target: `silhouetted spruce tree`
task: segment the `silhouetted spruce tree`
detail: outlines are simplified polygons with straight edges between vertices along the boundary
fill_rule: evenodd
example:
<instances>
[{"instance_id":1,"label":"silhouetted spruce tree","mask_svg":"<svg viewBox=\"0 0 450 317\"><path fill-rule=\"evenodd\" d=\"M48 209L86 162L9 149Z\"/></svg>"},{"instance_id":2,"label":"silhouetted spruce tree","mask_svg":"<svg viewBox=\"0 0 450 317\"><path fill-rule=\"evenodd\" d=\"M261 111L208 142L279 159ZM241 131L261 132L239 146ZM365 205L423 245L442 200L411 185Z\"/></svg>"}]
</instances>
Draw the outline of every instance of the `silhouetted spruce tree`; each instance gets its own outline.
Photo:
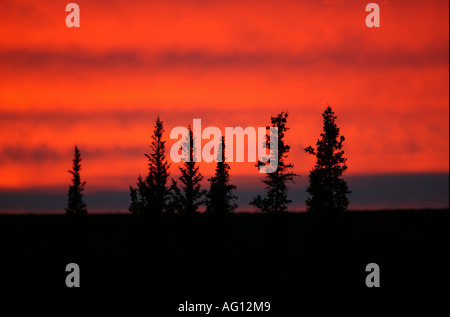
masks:
<instances>
[{"instance_id":1,"label":"silhouetted spruce tree","mask_svg":"<svg viewBox=\"0 0 450 317\"><path fill-rule=\"evenodd\" d=\"M278 128L278 134L271 133L266 138L266 148L270 148L269 142L271 137L278 142L278 150L277 157L270 158L269 160L278 159L278 167L276 171L272 173L267 173L265 177L262 181L266 184L266 196L262 198L259 194L250 204L267 213L276 213L285 212L289 203L292 201L287 198L287 193L288 189L286 183L289 181L294 183L294 177L299 175L289 172L293 168L293 164L288 164L285 162L291 147L284 142L285 133L289 130L286 125L288 113L282 112L275 117L271 117L272 126ZM269 163L258 162L257 166L258 168Z\"/></svg>"},{"instance_id":2,"label":"silhouetted spruce tree","mask_svg":"<svg viewBox=\"0 0 450 317\"><path fill-rule=\"evenodd\" d=\"M235 201L238 198L232 194L236 189L235 185L230 184L230 178L229 174L230 166L225 160L225 139L222 135L217 161L217 164L214 177L209 178L210 185L210 189L207 195L207 205L206 212L213 214L222 214L232 212L238 207Z\"/></svg>"},{"instance_id":3,"label":"silhouetted spruce tree","mask_svg":"<svg viewBox=\"0 0 450 317\"><path fill-rule=\"evenodd\" d=\"M137 183L137 188L133 188L132 186L128 186L130 187L130 191L131 203L129 207L129 211L133 214L140 214L145 212L148 208L148 206L147 201L149 196L148 192L149 192L147 184L142 179L141 175L139 175Z\"/></svg>"},{"instance_id":4,"label":"silhouetted spruce tree","mask_svg":"<svg viewBox=\"0 0 450 317\"><path fill-rule=\"evenodd\" d=\"M80 152L77 146L75 146L73 163L72 170L67 171L73 175L72 184L69 188L68 195L68 205L65 209L67 214L86 214L87 210L86 205L84 201L82 192L86 183L87 182L81 182L80 173L81 168L81 164L80 164L82 160Z\"/></svg>"},{"instance_id":5,"label":"silhouetted spruce tree","mask_svg":"<svg viewBox=\"0 0 450 317\"><path fill-rule=\"evenodd\" d=\"M336 117L330 106L328 106L323 113L323 133L321 133L321 139L316 140L317 150L310 146L304 149L306 152L313 155L317 158L314 168L310 171L309 178L309 186L307 191L310 195L306 202L308 211L315 212L338 212L343 211L349 206L349 201L347 197L351 192L348 188L347 183L340 177L347 168L346 162L347 160L344 156L343 146L344 136L339 136L340 130L335 123Z\"/></svg>"},{"instance_id":6,"label":"silhouetted spruce tree","mask_svg":"<svg viewBox=\"0 0 450 317\"><path fill-rule=\"evenodd\" d=\"M130 212L135 214L144 213L160 214L167 210L167 202L169 194L169 190L167 186L167 182L169 175L168 168L169 170L170 165L167 161L165 153L165 143L162 139L164 131L163 124L158 115L153 133L151 145L150 144L151 153L146 155L148 162L148 174L144 181L141 176L138 177L137 188L130 187L130 191L131 203L129 209Z\"/></svg>"},{"instance_id":7,"label":"silhouetted spruce tree","mask_svg":"<svg viewBox=\"0 0 450 317\"><path fill-rule=\"evenodd\" d=\"M199 166L194 160L195 152L198 150L194 148L194 136L191 128L189 125L189 134L183 145L184 148L188 150L188 156L183 158L183 167L179 167L181 174L179 178L182 191L178 186L178 184L173 178L170 190L171 197L169 210L174 212L176 211L181 214L193 214L197 213L199 207L205 203L204 198L206 191L201 189L200 183L203 178L199 171Z\"/></svg>"},{"instance_id":8,"label":"silhouetted spruce tree","mask_svg":"<svg viewBox=\"0 0 450 317\"><path fill-rule=\"evenodd\" d=\"M180 190L176 181L172 178L171 181L171 185L169 189L169 198L167 210L168 213L174 213L176 212L183 213L182 209L184 208L183 204L184 198L183 200L183 195Z\"/></svg>"}]
</instances>

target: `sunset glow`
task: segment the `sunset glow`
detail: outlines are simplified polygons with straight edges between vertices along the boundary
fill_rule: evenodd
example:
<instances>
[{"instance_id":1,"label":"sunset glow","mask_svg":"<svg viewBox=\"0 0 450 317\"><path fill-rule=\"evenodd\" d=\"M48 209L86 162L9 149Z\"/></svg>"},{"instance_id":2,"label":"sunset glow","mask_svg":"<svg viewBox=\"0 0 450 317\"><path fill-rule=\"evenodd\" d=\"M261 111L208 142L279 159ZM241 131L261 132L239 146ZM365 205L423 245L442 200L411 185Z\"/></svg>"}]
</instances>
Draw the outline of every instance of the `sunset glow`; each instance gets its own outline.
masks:
<instances>
[{"instance_id":1,"label":"sunset glow","mask_svg":"<svg viewBox=\"0 0 450 317\"><path fill-rule=\"evenodd\" d=\"M168 150L176 140L169 140L170 130L177 126L189 126L194 118L202 118L202 126L232 127L267 126L271 117L282 111L289 111L287 142L291 145L290 159L296 172L305 178L315 162L302 150L309 145L314 145L322 130L321 114L328 103L334 109L341 132L346 138L344 148L348 161L348 175L367 175L413 173L449 173L449 1L378 1L381 11L381 28L367 28L365 22L367 1L99 1L76 0L80 7L81 28L66 28L65 23L67 1L2 1L0 18L0 189L67 188L74 144L79 146L83 159L82 178L88 182L86 193L107 189L124 190L146 171L145 156L157 114L164 120ZM231 164L231 175L251 184L258 181L259 174L253 163L235 163ZM206 179L212 175L215 164L201 163L201 171ZM171 169L173 176L179 175L174 162Z\"/></svg>"}]
</instances>

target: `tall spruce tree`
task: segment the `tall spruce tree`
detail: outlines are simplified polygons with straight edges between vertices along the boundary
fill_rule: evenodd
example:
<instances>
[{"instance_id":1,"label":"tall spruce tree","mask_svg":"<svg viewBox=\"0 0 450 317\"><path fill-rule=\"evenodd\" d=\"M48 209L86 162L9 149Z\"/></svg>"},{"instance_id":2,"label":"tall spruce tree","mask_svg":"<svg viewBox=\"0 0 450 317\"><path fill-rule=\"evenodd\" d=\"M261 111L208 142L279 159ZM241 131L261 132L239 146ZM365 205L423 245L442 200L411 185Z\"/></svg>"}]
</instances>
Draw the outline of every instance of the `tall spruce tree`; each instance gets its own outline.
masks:
<instances>
[{"instance_id":1,"label":"tall spruce tree","mask_svg":"<svg viewBox=\"0 0 450 317\"><path fill-rule=\"evenodd\" d=\"M347 196L351 193L346 182L340 178L344 171L347 170L346 160L343 149L344 136L340 136L340 131L335 122L337 117L333 114L332 107L328 106L323 113L323 133L321 133L321 139L318 139L316 144L317 148L315 149L311 146L304 148L306 152L316 157L316 163L309 175L309 186L306 191L311 195L306 201L308 211L315 212L340 212L345 210L349 206L349 201Z\"/></svg>"},{"instance_id":2,"label":"tall spruce tree","mask_svg":"<svg viewBox=\"0 0 450 317\"><path fill-rule=\"evenodd\" d=\"M86 204L83 199L83 192L86 182L81 182L80 172L81 168L81 160L82 162L81 154L77 146L75 146L73 163L72 170L67 171L72 174L72 185L69 186L68 197L68 205L65 209L67 214L86 214L87 212Z\"/></svg>"},{"instance_id":3,"label":"tall spruce tree","mask_svg":"<svg viewBox=\"0 0 450 317\"><path fill-rule=\"evenodd\" d=\"M168 171L170 165L167 160L165 153L165 141L163 141L163 134L164 132L163 123L158 115L155 124L150 147L150 154L145 154L148 161L148 174L144 180L141 176L138 177L137 188L130 187L130 191L131 203L129 209L131 213L137 214L141 213L148 214L160 214L167 210L167 202L169 194L169 190L167 186L167 181L170 174Z\"/></svg>"},{"instance_id":4,"label":"tall spruce tree","mask_svg":"<svg viewBox=\"0 0 450 317\"><path fill-rule=\"evenodd\" d=\"M194 160L195 154L197 150L194 146L194 138L192 129L189 125L189 133L183 145L183 149L187 149L187 155L183 159L183 166L179 168L181 175L179 179L182 191L178 186L178 183L172 178L171 190L170 209L173 212L177 212L181 214L194 214L198 212L198 207L205 204L204 196L206 195L206 191L201 189L200 181L202 181L203 177L199 171L199 166Z\"/></svg>"},{"instance_id":5,"label":"tall spruce tree","mask_svg":"<svg viewBox=\"0 0 450 317\"><path fill-rule=\"evenodd\" d=\"M233 193L236 189L235 185L230 184L230 178L229 174L230 166L225 160L225 138L222 136L217 159L217 164L214 177L209 178L210 185L210 189L207 195L207 205L206 212L212 214L223 214L233 212L237 207L235 201L237 198Z\"/></svg>"},{"instance_id":6,"label":"tall spruce tree","mask_svg":"<svg viewBox=\"0 0 450 317\"><path fill-rule=\"evenodd\" d=\"M262 180L266 186L266 196L262 198L259 194L250 204L267 213L276 213L285 212L291 200L287 199L287 194L288 188L286 183L289 181L294 183L294 177L299 176L291 172L293 165L285 162L291 147L284 142L285 133L289 130L286 125L288 113L282 112L275 117L271 117L272 126L278 128L278 133L276 134L272 133L266 137L266 148L270 147L269 142L272 137L278 145L278 152L276 158L269 158L278 160L278 168L273 173L266 173L266 176ZM269 163L258 162L257 167L260 168L261 166Z\"/></svg>"}]
</instances>

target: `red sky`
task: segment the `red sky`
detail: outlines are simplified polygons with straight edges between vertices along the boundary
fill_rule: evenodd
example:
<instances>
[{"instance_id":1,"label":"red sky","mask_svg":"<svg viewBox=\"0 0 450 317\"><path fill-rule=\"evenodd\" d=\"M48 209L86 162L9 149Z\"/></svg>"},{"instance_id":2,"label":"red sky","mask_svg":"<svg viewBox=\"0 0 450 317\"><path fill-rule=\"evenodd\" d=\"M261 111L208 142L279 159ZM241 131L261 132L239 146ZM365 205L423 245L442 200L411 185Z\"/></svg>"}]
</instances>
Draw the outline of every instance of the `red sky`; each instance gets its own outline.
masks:
<instances>
[{"instance_id":1,"label":"red sky","mask_svg":"<svg viewBox=\"0 0 450 317\"><path fill-rule=\"evenodd\" d=\"M367 1L95 1L76 0L81 10L81 27L77 29L65 27L67 1L9 1L2 1L0 15L0 189L66 186L71 180L67 171L70 167L75 143L79 145L84 161L82 176L92 188L126 188L135 182L137 175L146 171L145 156L155 118L159 114L165 123L167 139L172 127L192 124L192 118L201 118L204 126L266 126L273 115L288 109L290 130L286 138L292 149L291 160L297 173L305 177L315 162L302 151L307 145L314 144L321 131L321 114L328 102L335 110L341 131L347 140L344 145L349 167L348 174L363 174L449 172L449 1L377 1L381 10L381 27L369 29L365 24ZM252 180L259 176L253 163L233 163L232 174L238 176L248 176ZM207 178L215 166L202 164L202 170Z\"/></svg>"}]
</instances>

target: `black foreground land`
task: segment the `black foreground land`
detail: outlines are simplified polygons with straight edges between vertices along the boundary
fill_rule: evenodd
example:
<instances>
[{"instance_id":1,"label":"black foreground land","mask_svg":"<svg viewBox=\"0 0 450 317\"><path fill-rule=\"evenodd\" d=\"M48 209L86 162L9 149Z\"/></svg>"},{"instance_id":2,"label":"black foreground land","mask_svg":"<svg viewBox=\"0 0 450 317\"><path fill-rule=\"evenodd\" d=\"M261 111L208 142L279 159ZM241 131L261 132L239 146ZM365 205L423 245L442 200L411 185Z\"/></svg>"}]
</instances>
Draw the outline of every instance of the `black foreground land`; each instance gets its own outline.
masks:
<instances>
[{"instance_id":1,"label":"black foreground land","mask_svg":"<svg viewBox=\"0 0 450 317\"><path fill-rule=\"evenodd\" d=\"M148 217L129 215L93 215L79 216L57 215L0 215L0 290L2 294L57 295L89 294L96 295L176 295L183 296L210 295L251 297L262 296L324 294L334 295L431 294L448 294L449 272L448 250L450 215L448 210L413 210L407 211L353 212L334 217L309 214L236 214L220 217L201 215L191 216L169 215L157 217ZM65 266L73 262L80 266L80 288L67 288ZM368 273L365 269L368 263L377 263L380 267L380 288L367 288L365 282Z\"/></svg>"}]
</instances>

